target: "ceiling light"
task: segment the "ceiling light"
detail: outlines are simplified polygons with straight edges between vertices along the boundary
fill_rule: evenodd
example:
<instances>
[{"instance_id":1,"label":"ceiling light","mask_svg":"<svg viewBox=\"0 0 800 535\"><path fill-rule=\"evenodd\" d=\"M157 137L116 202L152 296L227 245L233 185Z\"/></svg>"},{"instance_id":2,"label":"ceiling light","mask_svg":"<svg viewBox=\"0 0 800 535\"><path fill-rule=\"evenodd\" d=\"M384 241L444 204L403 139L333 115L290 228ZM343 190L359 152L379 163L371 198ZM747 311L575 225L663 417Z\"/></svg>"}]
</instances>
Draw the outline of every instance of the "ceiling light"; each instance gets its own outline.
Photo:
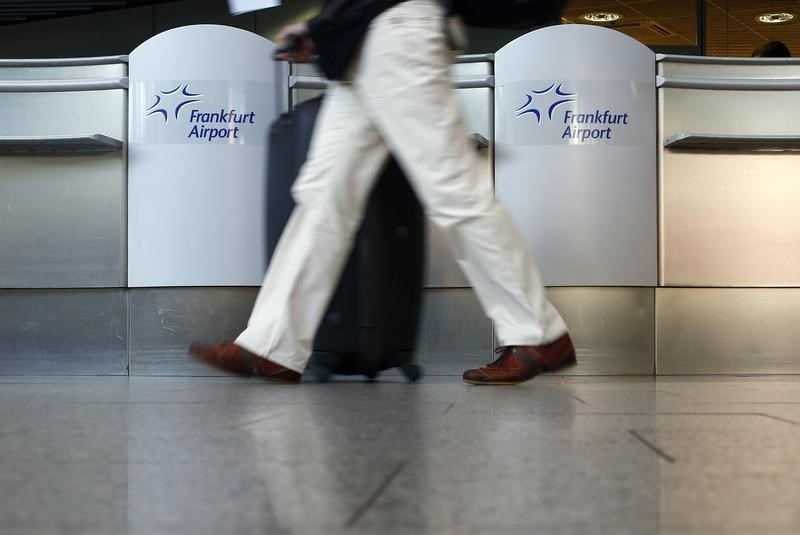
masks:
<instances>
[{"instance_id":1,"label":"ceiling light","mask_svg":"<svg viewBox=\"0 0 800 535\"><path fill-rule=\"evenodd\" d=\"M613 12L595 12L591 13L587 13L579 17L587 22L596 23L612 23L617 21L623 18L621 14Z\"/></svg>"},{"instance_id":2,"label":"ceiling light","mask_svg":"<svg viewBox=\"0 0 800 535\"><path fill-rule=\"evenodd\" d=\"M775 12L773 13L767 13L761 14L756 17L756 20L762 23L769 24L777 24L786 23L791 21L795 18L794 14L786 12Z\"/></svg>"}]
</instances>

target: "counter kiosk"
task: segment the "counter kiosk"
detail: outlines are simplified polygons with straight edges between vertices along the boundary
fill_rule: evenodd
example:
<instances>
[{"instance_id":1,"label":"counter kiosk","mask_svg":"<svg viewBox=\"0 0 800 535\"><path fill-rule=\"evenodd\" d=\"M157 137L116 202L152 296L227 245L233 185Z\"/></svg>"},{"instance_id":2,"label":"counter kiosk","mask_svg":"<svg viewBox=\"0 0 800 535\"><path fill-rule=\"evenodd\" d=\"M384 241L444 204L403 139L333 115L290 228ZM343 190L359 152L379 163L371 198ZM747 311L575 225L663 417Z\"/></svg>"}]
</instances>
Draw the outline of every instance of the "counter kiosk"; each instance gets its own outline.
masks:
<instances>
[{"instance_id":1,"label":"counter kiosk","mask_svg":"<svg viewBox=\"0 0 800 535\"><path fill-rule=\"evenodd\" d=\"M660 288L657 293L658 343L658 373L800 373L800 237L800 59L658 56L658 72L660 176Z\"/></svg>"},{"instance_id":2,"label":"counter kiosk","mask_svg":"<svg viewBox=\"0 0 800 535\"><path fill-rule=\"evenodd\" d=\"M549 296L571 327L581 363L576 374L800 373L800 209L800 135L800 60L661 56L616 31L585 25L565 25L536 30L491 55L459 57L452 73L471 129L485 142L498 197L507 206L543 273ZM309 68L272 63L273 44L251 33L229 27L202 25L171 30L148 40L127 57L44 60L0 60L0 327L0 374L194 375L214 373L186 358L189 341L230 339L244 327L265 270L265 179L268 125L293 100L308 98L326 86ZM492 357L492 328L438 235L432 231L419 345L422 361L431 373L447 373Z\"/></svg>"},{"instance_id":3,"label":"counter kiosk","mask_svg":"<svg viewBox=\"0 0 800 535\"><path fill-rule=\"evenodd\" d=\"M508 207L540 269L551 298L572 330L581 362L575 373L652 373L654 358L654 288L657 284L656 146L655 55L644 45L618 32L589 25L560 25L534 31L511 42L496 53L495 130L495 176L497 197Z\"/></svg>"},{"instance_id":4,"label":"counter kiosk","mask_svg":"<svg viewBox=\"0 0 800 535\"><path fill-rule=\"evenodd\" d=\"M186 348L192 340L228 340L243 329L266 269L266 172L269 126L285 108L286 65L272 61L276 46L259 35L232 27L213 25L193 25L166 31L146 41L130 54L130 74L128 220L128 281L130 289L130 364L131 374L208 374L210 370L187 359Z\"/></svg>"},{"instance_id":5,"label":"counter kiosk","mask_svg":"<svg viewBox=\"0 0 800 535\"><path fill-rule=\"evenodd\" d=\"M128 66L125 56L42 60L0 60L0 334L0 374L127 374L127 308L125 262L125 154Z\"/></svg>"},{"instance_id":6,"label":"counter kiosk","mask_svg":"<svg viewBox=\"0 0 800 535\"><path fill-rule=\"evenodd\" d=\"M130 53L129 174L129 287L260 286L265 269L265 186L268 128L283 108L279 95L286 78L270 60L275 45L253 33L225 26L195 25L167 31L148 40Z\"/></svg>"}]
</instances>

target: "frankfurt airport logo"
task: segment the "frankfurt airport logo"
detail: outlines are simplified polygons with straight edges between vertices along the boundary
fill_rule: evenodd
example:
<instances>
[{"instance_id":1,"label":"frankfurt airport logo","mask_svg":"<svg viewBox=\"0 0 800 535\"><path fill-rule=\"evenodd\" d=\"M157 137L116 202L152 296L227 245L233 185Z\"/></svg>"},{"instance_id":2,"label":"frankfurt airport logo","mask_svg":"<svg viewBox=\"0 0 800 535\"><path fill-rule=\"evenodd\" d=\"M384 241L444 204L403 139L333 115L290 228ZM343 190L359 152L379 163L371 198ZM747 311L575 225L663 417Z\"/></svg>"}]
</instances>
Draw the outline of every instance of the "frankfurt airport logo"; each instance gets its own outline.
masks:
<instances>
[{"instance_id":1,"label":"frankfurt airport logo","mask_svg":"<svg viewBox=\"0 0 800 535\"><path fill-rule=\"evenodd\" d=\"M526 95L527 101L524 105L517 109L517 118L528 115L536 117L537 124L541 124L542 112L546 110L548 119L552 121L554 111L560 106L570 103L575 102L576 93L569 93L564 90L564 83L557 85L554 83L547 88L542 90L533 90Z\"/></svg>"},{"instance_id":2,"label":"frankfurt airport logo","mask_svg":"<svg viewBox=\"0 0 800 535\"><path fill-rule=\"evenodd\" d=\"M174 119L178 120L181 109L188 105L203 101L195 98L203 96L201 93L191 93L188 89L188 84L179 85L173 89L165 91L161 91L155 95L155 103L146 110L148 117L159 114L163 117L165 124L169 122L170 117L174 114Z\"/></svg>"},{"instance_id":3,"label":"frankfurt airport logo","mask_svg":"<svg viewBox=\"0 0 800 535\"><path fill-rule=\"evenodd\" d=\"M526 103L515 110L517 119L536 118L536 124L540 125L545 117L553 124L562 125L564 129L559 129L561 140L565 140L572 144L586 142L592 140L611 140L618 129L629 125L630 114L626 112L621 113L607 109L598 108L593 111L577 112L574 105L578 102L580 95L567 90L564 83L552 83L545 88L530 91L525 94Z\"/></svg>"},{"instance_id":4,"label":"frankfurt airport logo","mask_svg":"<svg viewBox=\"0 0 800 535\"><path fill-rule=\"evenodd\" d=\"M215 107L209 110L201 109L198 105L206 101L198 97L204 97L203 93L190 90L188 83L171 84L168 89L159 91L154 96L154 103L144 111L146 117L159 117L163 119L163 125L178 125L188 119L188 125L184 131L187 139L211 141L216 140L238 140L242 138L242 127L255 124L255 112L241 112L235 109L228 109L224 107Z\"/></svg>"}]
</instances>

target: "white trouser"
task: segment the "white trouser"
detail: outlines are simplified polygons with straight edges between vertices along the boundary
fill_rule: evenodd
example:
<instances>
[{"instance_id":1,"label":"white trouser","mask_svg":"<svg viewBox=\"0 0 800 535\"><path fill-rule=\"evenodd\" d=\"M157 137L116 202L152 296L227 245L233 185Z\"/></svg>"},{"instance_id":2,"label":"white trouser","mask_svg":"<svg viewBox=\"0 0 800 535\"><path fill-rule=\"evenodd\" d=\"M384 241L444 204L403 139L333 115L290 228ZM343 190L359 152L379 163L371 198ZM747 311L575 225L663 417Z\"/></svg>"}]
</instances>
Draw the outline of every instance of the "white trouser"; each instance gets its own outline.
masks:
<instances>
[{"instance_id":1,"label":"white trouser","mask_svg":"<svg viewBox=\"0 0 800 535\"><path fill-rule=\"evenodd\" d=\"M336 286L364 212L366 200L390 152L397 158L430 218L443 233L456 260L474 288L485 313L494 321L496 336L501 345L539 345L555 340L567 330L557 310L546 300L540 275L504 208L494 198L486 163L471 146L461 114L460 105L448 79L451 57L444 35L443 14L437 0L408 0L388 10L373 21L350 81L330 87L319 115L308 157L292 190L296 205L278 245L246 329L235 342L243 348L301 373L310 357L312 340Z\"/></svg>"}]
</instances>

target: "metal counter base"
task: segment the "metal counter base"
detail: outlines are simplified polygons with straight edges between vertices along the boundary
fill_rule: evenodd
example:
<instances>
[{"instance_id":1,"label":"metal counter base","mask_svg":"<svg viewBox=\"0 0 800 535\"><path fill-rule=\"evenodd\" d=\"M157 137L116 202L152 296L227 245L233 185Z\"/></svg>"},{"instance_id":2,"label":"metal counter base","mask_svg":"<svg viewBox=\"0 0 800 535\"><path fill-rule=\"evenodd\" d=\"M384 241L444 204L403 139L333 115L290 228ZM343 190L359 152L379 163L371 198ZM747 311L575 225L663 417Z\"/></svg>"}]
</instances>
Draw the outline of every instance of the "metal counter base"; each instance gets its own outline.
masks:
<instances>
[{"instance_id":1,"label":"metal counter base","mask_svg":"<svg viewBox=\"0 0 800 535\"><path fill-rule=\"evenodd\" d=\"M563 287L548 289L548 297L561 314L568 326L577 351L579 365L559 375L653 375L655 368L655 292L652 288L598 287Z\"/></svg>"},{"instance_id":2,"label":"metal counter base","mask_svg":"<svg viewBox=\"0 0 800 535\"><path fill-rule=\"evenodd\" d=\"M0 290L0 375L128 375L128 295L124 289L65 289L13 290Z\"/></svg>"},{"instance_id":3,"label":"metal counter base","mask_svg":"<svg viewBox=\"0 0 800 535\"><path fill-rule=\"evenodd\" d=\"M213 343L232 340L245 328L257 294L257 288L154 288L152 289L130 289L130 376L215 376L224 374L194 361L187 354L187 348L193 342Z\"/></svg>"},{"instance_id":4,"label":"metal counter base","mask_svg":"<svg viewBox=\"0 0 800 535\"><path fill-rule=\"evenodd\" d=\"M213 376L219 373L195 363L185 355L190 342L231 340L245 328L258 288L232 288L170 288L58 290L0 290L0 332L5 333L0 342L0 375L114 375L149 376ZM654 301L652 288L551 288L548 293L570 324L583 364L569 373L580 375L652 375L654 367ZM485 317L471 288L444 288L425 290L418 344L418 359L429 375L459 375L466 369L492 360L494 344L491 322Z\"/></svg>"},{"instance_id":5,"label":"metal counter base","mask_svg":"<svg viewBox=\"0 0 800 535\"><path fill-rule=\"evenodd\" d=\"M784 374L800 374L800 289L613 288L560 287L548 289L548 296L564 316L577 346L580 364L563 375ZM245 327L258 288L241 288L73 289L61 290L0 290L0 375L120 375L143 376L213 376L219 374L188 359L186 349L191 342L231 340ZM494 344L491 322L485 318L472 291L466 288L426 289L418 341L418 360L430 376L460 375L464 369L492 361Z\"/></svg>"},{"instance_id":6,"label":"metal counter base","mask_svg":"<svg viewBox=\"0 0 800 535\"><path fill-rule=\"evenodd\" d=\"M656 293L657 341L657 371L658 375L677 374L800 374L800 289L779 289L659 288Z\"/></svg>"}]
</instances>

